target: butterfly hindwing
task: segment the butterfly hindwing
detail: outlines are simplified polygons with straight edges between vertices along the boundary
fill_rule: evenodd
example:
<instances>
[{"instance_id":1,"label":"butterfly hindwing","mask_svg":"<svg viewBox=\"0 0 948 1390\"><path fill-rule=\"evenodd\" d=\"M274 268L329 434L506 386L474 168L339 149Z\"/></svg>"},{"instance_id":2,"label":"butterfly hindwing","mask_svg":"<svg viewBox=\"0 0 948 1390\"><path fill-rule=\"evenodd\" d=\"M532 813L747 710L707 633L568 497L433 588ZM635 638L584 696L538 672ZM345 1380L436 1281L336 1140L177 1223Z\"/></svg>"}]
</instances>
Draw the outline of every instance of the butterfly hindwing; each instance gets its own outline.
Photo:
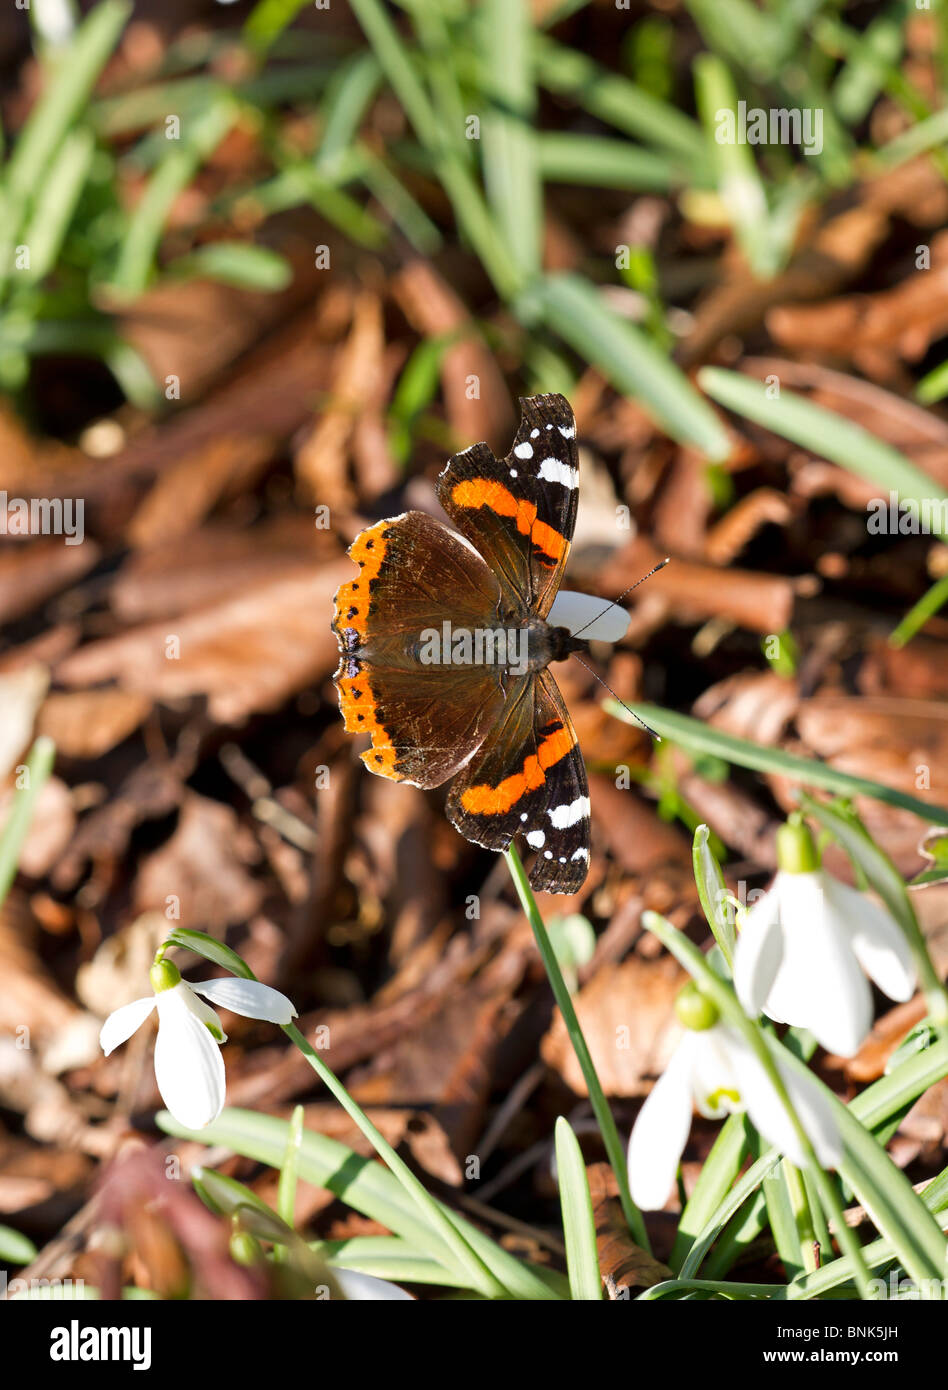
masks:
<instances>
[{"instance_id":1,"label":"butterfly hindwing","mask_svg":"<svg viewBox=\"0 0 948 1390\"><path fill-rule=\"evenodd\" d=\"M538 891L575 893L585 880L589 862L590 825L587 774L574 730L557 685L547 669L522 680L511 693L502 718L471 763L452 784L446 809L450 820L465 837L496 852L506 850L518 832L537 854L529 880Z\"/></svg>"},{"instance_id":2,"label":"butterfly hindwing","mask_svg":"<svg viewBox=\"0 0 948 1390\"><path fill-rule=\"evenodd\" d=\"M570 406L562 395L550 394L521 399L521 421L511 450L504 460L497 460L486 444L478 444L451 458L437 481L438 497L453 523L472 541L496 573L512 606L545 619L563 574L575 526L579 478L575 420Z\"/></svg>"}]
</instances>

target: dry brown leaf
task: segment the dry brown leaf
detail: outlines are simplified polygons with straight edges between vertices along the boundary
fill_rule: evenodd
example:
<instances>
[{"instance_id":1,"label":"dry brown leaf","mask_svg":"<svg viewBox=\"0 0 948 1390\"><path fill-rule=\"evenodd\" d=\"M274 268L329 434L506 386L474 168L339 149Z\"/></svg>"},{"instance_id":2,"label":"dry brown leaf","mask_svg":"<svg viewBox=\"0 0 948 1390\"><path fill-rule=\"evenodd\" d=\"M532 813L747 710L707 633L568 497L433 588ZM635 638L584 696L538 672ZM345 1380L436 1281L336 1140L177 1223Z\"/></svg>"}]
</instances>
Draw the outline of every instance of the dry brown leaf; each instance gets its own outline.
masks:
<instances>
[{"instance_id":1,"label":"dry brown leaf","mask_svg":"<svg viewBox=\"0 0 948 1390\"><path fill-rule=\"evenodd\" d=\"M351 331L335 367L329 399L319 419L297 450L295 458L296 473L308 500L334 508L347 507L351 502L351 490L346 478L346 460L353 430L360 414L378 403L385 345L381 301L375 293L365 289L358 297L354 307Z\"/></svg>"},{"instance_id":2,"label":"dry brown leaf","mask_svg":"<svg viewBox=\"0 0 948 1390\"><path fill-rule=\"evenodd\" d=\"M146 695L116 688L103 688L81 692L54 692L47 697L41 708L37 723L38 732L52 738L62 755L82 759L98 758L120 743L140 725L152 707L152 700Z\"/></svg>"},{"instance_id":3,"label":"dry brown leaf","mask_svg":"<svg viewBox=\"0 0 948 1390\"><path fill-rule=\"evenodd\" d=\"M246 920L259 908L264 887L247 872L246 864L256 858L256 846L248 831L242 829L232 807L188 792L183 800L178 827L166 844L143 860L134 889L135 910L140 913L167 911L172 900L175 908L174 924L211 932Z\"/></svg>"},{"instance_id":4,"label":"dry brown leaf","mask_svg":"<svg viewBox=\"0 0 948 1390\"><path fill-rule=\"evenodd\" d=\"M574 997L574 1005L604 1091L611 1096L640 1096L648 1090L648 1078L660 1074L672 1053L678 1030L673 1011L674 999L687 978L679 965L667 955L647 962L634 956L617 965L604 964ZM589 1094L559 1010L541 1044L541 1056L579 1096Z\"/></svg>"},{"instance_id":5,"label":"dry brown leaf","mask_svg":"<svg viewBox=\"0 0 948 1390\"><path fill-rule=\"evenodd\" d=\"M670 1269L645 1251L632 1240L617 1197L617 1186L614 1173L607 1163L588 1165L586 1170L593 1207L600 1275L611 1300L625 1299L674 1277Z\"/></svg>"},{"instance_id":6,"label":"dry brown leaf","mask_svg":"<svg viewBox=\"0 0 948 1390\"><path fill-rule=\"evenodd\" d=\"M84 686L113 681L126 690L140 692L160 701L206 694L211 718L223 724L237 724L256 711L274 709L305 686L324 675L335 662L336 643L324 616L331 612L332 597L339 584L353 573L350 561L320 567L300 566L254 589L202 609L90 644L67 656L56 668L56 678L65 685Z\"/></svg>"}]
</instances>

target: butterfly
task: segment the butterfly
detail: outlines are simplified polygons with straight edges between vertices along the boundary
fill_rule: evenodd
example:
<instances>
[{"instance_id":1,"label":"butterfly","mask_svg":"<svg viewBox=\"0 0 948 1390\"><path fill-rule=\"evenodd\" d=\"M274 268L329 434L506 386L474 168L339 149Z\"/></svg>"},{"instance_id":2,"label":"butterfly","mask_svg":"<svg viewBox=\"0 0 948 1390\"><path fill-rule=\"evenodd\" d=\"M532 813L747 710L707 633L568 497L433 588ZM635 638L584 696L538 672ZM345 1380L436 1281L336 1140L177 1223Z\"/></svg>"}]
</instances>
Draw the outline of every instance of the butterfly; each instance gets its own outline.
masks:
<instances>
[{"instance_id":1,"label":"butterfly","mask_svg":"<svg viewBox=\"0 0 948 1390\"><path fill-rule=\"evenodd\" d=\"M574 415L564 396L550 394L521 399L521 421L509 455L499 461L484 442L451 457L437 481L437 497L456 530L418 510L380 521L360 533L348 550L360 573L337 590L332 626L340 646L340 662L334 677L346 730L371 736L371 747L360 756L372 772L428 790L453 779L447 798L447 817L466 839L494 851L506 851L518 833L536 856L529 875L533 888L552 893L575 893L587 877L590 848L590 805L585 767L570 718L549 666L586 646L569 628L549 619L569 554L577 511L579 467Z\"/></svg>"}]
</instances>

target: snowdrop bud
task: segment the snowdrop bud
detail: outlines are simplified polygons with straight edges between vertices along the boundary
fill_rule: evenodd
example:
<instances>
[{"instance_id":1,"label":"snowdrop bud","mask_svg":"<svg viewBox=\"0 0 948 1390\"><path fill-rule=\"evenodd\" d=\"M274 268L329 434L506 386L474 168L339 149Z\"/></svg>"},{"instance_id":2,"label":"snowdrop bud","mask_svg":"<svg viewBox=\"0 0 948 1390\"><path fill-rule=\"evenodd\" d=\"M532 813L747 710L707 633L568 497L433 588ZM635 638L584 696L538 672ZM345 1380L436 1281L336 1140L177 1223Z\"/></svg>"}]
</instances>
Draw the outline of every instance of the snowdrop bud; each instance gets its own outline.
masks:
<instances>
[{"instance_id":1,"label":"snowdrop bud","mask_svg":"<svg viewBox=\"0 0 948 1390\"><path fill-rule=\"evenodd\" d=\"M250 1233L241 1229L235 1217L234 1228L230 1238L229 1247L231 1256L235 1263L244 1266L252 1266L263 1261L263 1252L259 1241Z\"/></svg>"},{"instance_id":2,"label":"snowdrop bud","mask_svg":"<svg viewBox=\"0 0 948 1390\"><path fill-rule=\"evenodd\" d=\"M778 868L784 872L797 874L814 872L820 868L820 855L810 831L804 822L791 819L777 830L776 841Z\"/></svg>"},{"instance_id":3,"label":"snowdrop bud","mask_svg":"<svg viewBox=\"0 0 948 1390\"><path fill-rule=\"evenodd\" d=\"M157 995L178 985L181 981L180 972L172 962L164 960L154 962L150 969L149 978L153 991Z\"/></svg>"},{"instance_id":4,"label":"snowdrop bud","mask_svg":"<svg viewBox=\"0 0 948 1390\"><path fill-rule=\"evenodd\" d=\"M683 987L676 999L674 1007L677 1020L686 1029L697 1032L706 1031L717 1023L719 1016L718 1010L714 1003L702 993L697 984L692 981Z\"/></svg>"}]
</instances>

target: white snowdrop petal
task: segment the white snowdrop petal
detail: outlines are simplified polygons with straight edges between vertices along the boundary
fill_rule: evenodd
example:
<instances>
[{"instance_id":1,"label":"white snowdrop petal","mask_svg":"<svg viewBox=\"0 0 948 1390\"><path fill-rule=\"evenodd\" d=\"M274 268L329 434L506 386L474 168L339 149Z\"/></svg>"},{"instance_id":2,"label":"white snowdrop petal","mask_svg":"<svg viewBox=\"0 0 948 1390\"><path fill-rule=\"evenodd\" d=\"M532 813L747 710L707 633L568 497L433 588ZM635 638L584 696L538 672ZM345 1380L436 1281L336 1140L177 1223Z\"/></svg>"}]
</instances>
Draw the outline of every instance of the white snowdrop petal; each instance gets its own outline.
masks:
<instances>
[{"instance_id":1,"label":"white snowdrop petal","mask_svg":"<svg viewBox=\"0 0 948 1390\"><path fill-rule=\"evenodd\" d=\"M859 1049L872 1024L872 994L846 935L834 918L825 889L826 875L822 872L783 875L780 890L781 921L785 954L772 997L778 1014L790 1024L808 1028L825 1049L849 1057Z\"/></svg>"},{"instance_id":2,"label":"white snowdrop petal","mask_svg":"<svg viewBox=\"0 0 948 1390\"><path fill-rule=\"evenodd\" d=\"M217 1042L221 1043L227 1040L227 1036L224 1032L219 1016L212 1008L195 994L192 987L186 984L181 996L188 1008L200 1022L209 1027Z\"/></svg>"},{"instance_id":3,"label":"white snowdrop petal","mask_svg":"<svg viewBox=\"0 0 948 1390\"><path fill-rule=\"evenodd\" d=\"M165 1105L179 1123L190 1129L202 1129L219 1115L225 1101L225 1068L219 1047L206 1027L192 1010L182 992L189 987L179 984L172 989L161 992L158 997L159 1031L155 1051L155 1070L158 1087Z\"/></svg>"},{"instance_id":4,"label":"white snowdrop petal","mask_svg":"<svg viewBox=\"0 0 948 1390\"><path fill-rule=\"evenodd\" d=\"M735 1071L720 1028L714 1027L694 1033L693 1060L693 1090L695 1103L700 1113L707 1119L721 1119L725 1114L744 1110L744 1103L740 1091L740 1081Z\"/></svg>"},{"instance_id":5,"label":"white snowdrop petal","mask_svg":"<svg viewBox=\"0 0 948 1390\"><path fill-rule=\"evenodd\" d=\"M99 1042L106 1056L133 1035L154 1009L156 1000L153 995L129 1003L114 1011L103 1023L99 1036Z\"/></svg>"},{"instance_id":6,"label":"white snowdrop petal","mask_svg":"<svg viewBox=\"0 0 948 1390\"><path fill-rule=\"evenodd\" d=\"M917 973L909 945L904 933L887 910L874 900L837 880L827 877L827 890L830 907L840 928L847 934L856 958L869 976L888 997L899 1002L904 1002L911 998L917 986Z\"/></svg>"},{"instance_id":7,"label":"white snowdrop petal","mask_svg":"<svg viewBox=\"0 0 948 1390\"><path fill-rule=\"evenodd\" d=\"M258 981L231 976L194 984L190 987L218 1006L247 1017L269 1021L279 1024L289 1024L298 1014L290 999L280 992Z\"/></svg>"},{"instance_id":8,"label":"white snowdrop petal","mask_svg":"<svg viewBox=\"0 0 948 1390\"><path fill-rule=\"evenodd\" d=\"M792 1121L763 1067L746 1043L735 1033L729 1032L727 1044L751 1121L763 1137L799 1167L807 1162ZM842 1141L829 1103L812 1079L798 1076L783 1064L777 1065L793 1106L822 1166L835 1167L842 1156Z\"/></svg>"},{"instance_id":9,"label":"white snowdrop petal","mask_svg":"<svg viewBox=\"0 0 948 1390\"><path fill-rule=\"evenodd\" d=\"M547 619L551 625L565 627L572 633L580 636L582 640L596 640L615 643L625 636L630 620L628 611L616 604L609 604L603 599L574 591L562 590L557 593Z\"/></svg>"},{"instance_id":10,"label":"white snowdrop petal","mask_svg":"<svg viewBox=\"0 0 948 1390\"><path fill-rule=\"evenodd\" d=\"M768 892L752 906L737 939L734 964L734 983L740 1001L746 1012L755 1016L762 1011L771 991L783 958L784 950L780 919L779 873L778 879Z\"/></svg>"},{"instance_id":11,"label":"white snowdrop petal","mask_svg":"<svg viewBox=\"0 0 948 1390\"><path fill-rule=\"evenodd\" d=\"M400 1287L384 1279L357 1271L333 1268L333 1275L348 1301L415 1301L412 1295Z\"/></svg>"},{"instance_id":12,"label":"white snowdrop petal","mask_svg":"<svg viewBox=\"0 0 948 1390\"><path fill-rule=\"evenodd\" d=\"M692 1118L693 1033L684 1037L674 1053L665 1071L652 1090L635 1121L628 1146L628 1173L633 1200L641 1209L654 1210L664 1207L674 1183L679 1162L689 1134Z\"/></svg>"}]
</instances>

